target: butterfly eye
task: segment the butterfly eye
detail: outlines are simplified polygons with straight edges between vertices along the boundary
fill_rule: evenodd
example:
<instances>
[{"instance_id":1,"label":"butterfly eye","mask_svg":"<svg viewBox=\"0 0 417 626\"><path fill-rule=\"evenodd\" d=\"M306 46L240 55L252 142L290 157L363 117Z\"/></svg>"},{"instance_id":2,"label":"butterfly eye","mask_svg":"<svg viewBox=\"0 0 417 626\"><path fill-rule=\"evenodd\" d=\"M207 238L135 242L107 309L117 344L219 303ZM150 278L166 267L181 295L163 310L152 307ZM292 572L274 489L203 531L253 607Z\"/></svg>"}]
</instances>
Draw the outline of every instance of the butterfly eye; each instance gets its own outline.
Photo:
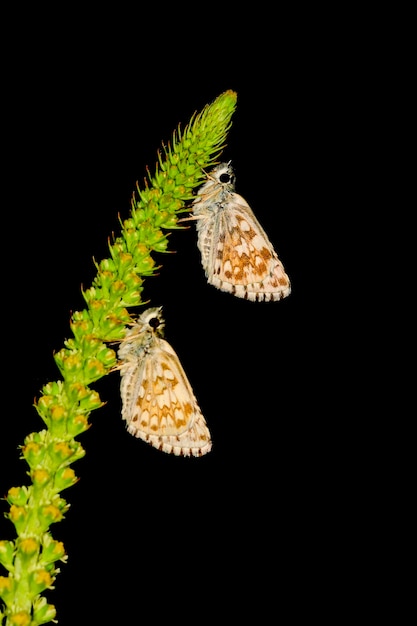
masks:
<instances>
[{"instance_id":1,"label":"butterfly eye","mask_svg":"<svg viewBox=\"0 0 417 626\"><path fill-rule=\"evenodd\" d=\"M156 317L152 318L148 322L150 326L155 329L159 327L160 323L160 320Z\"/></svg>"},{"instance_id":2,"label":"butterfly eye","mask_svg":"<svg viewBox=\"0 0 417 626\"><path fill-rule=\"evenodd\" d=\"M220 182L223 183L227 183L231 182L231 177L229 174L225 173L223 173L219 178Z\"/></svg>"}]
</instances>

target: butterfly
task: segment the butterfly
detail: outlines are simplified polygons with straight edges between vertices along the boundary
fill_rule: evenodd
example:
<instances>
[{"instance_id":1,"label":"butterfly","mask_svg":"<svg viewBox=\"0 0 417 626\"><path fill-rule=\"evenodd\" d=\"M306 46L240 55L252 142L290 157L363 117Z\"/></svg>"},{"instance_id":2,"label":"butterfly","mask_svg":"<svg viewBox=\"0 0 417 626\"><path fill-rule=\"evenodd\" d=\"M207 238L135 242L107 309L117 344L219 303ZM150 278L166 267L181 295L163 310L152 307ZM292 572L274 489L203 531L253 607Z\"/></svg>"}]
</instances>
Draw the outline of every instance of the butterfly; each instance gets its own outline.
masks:
<instances>
[{"instance_id":1,"label":"butterfly","mask_svg":"<svg viewBox=\"0 0 417 626\"><path fill-rule=\"evenodd\" d=\"M207 174L207 180L201 187L191 206L192 216L178 221L196 220L197 244L201 254L201 260L208 283L221 290L251 301L270 301L279 300L289 295L291 291L290 280L270 241L246 200L235 192L235 177L233 169L229 162L220 164Z\"/></svg>"},{"instance_id":2,"label":"butterfly","mask_svg":"<svg viewBox=\"0 0 417 626\"><path fill-rule=\"evenodd\" d=\"M165 324L162 314L162 307L151 307L146 310L132 323L118 349L119 368L121 376L122 418L127 422L127 430L135 436L164 452L180 456L193 456L197 457L207 454L211 449L212 445L210 433L187 377L176 353L168 342L162 338Z\"/></svg>"}]
</instances>

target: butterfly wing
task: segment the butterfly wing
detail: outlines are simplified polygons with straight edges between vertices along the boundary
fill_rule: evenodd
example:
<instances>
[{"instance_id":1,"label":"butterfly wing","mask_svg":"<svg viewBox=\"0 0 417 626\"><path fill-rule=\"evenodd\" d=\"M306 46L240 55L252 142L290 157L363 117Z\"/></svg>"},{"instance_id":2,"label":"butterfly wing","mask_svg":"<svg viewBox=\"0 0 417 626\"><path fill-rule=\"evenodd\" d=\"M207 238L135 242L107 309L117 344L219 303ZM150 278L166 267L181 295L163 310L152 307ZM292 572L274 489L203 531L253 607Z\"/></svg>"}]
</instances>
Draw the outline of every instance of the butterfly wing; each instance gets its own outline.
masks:
<instances>
[{"instance_id":1,"label":"butterfly wing","mask_svg":"<svg viewBox=\"0 0 417 626\"><path fill-rule=\"evenodd\" d=\"M202 261L209 283L222 290L250 300L278 300L289 295L291 290L289 278L271 243L247 202L238 194L230 193L226 202L218 204L216 210L212 211L210 219L199 220L199 246L202 256Z\"/></svg>"},{"instance_id":2,"label":"butterfly wing","mask_svg":"<svg viewBox=\"0 0 417 626\"><path fill-rule=\"evenodd\" d=\"M153 347L135 362L127 362L121 367L123 408L122 417L126 420L128 431L135 436L140 438L162 451L185 456L201 456L211 451L211 439L209 431L186 375L175 352L168 342L159 338L154 338Z\"/></svg>"}]
</instances>

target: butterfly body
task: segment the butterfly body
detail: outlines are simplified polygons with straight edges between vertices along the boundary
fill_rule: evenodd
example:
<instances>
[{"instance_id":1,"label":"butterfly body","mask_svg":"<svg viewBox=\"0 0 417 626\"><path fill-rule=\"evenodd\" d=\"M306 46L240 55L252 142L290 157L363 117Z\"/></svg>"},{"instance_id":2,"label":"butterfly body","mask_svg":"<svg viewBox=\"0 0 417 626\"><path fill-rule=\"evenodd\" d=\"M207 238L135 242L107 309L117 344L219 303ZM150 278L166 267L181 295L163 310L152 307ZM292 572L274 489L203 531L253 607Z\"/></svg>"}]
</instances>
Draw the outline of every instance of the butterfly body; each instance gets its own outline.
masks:
<instances>
[{"instance_id":1,"label":"butterfly body","mask_svg":"<svg viewBox=\"0 0 417 626\"><path fill-rule=\"evenodd\" d=\"M202 456L211 450L211 436L188 379L176 353L168 342L162 338L164 324L161 307L151 307L142 313L126 334L125 340L119 345L118 356L120 361L122 410L122 418L126 421L129 432L162 451L180 456Z\"/></svg>"},{"instance_id":2,"label":"butterfly body","mask_svg":"<svg viewBox=\"0 0 417 626\"><path fill-rule=\"evenodd\" d=\"M201 254L201 260L208 282L219 289L239 297L254 301L268 301L281 299L289 295L291 291L290 281L270 241L246 200L235 192L235 176L230 163L221 163L208 174L207 180L202 186L192 205L192 219L196 220L197 236L197 244Z\"/></svg>"}]
</instances>

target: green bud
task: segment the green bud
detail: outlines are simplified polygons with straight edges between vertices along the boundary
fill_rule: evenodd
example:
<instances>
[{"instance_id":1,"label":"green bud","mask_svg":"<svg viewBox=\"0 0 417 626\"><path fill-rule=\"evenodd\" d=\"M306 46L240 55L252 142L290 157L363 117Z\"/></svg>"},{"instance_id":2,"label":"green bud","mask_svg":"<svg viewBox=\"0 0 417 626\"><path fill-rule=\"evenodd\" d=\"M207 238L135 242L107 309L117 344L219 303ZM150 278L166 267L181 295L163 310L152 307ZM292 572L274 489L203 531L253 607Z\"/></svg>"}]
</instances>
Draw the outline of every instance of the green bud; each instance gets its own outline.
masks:
<instances>
[{"instance_id":1,"label":"green bud","mask_svg":"<svg viewBox=\"0 0 417 626\"><path fill-rule=\"evenodd\" d=\"M120 255L118 257L119 273L122 277L128 269L129 271L132 264L133 258L131 254L127 252L124 249L120 251ZM116 243L111 249L113 249L116 255L116 250L120 249L121 247L120 243Z\"/></svg>"},{"instance_id":2,"label":"green bud","mask_svg":"<svg viewBox=\"0 0 417 626\"><path fill-rule=\"evenodd\" d=\"M80 443L74 440L72 441L54 441L49 445L48 450L49 455L55 467L65 466L70 464L83 457L85 453Z\"/></svg>"},{"instance_id":3,"label":"green bud","mask_svg":"<svg viewBox=\"0 0 417 626\"><path fill-rule=\"evenodd\" d=\"M86 320L84 319L75 320L73 315L72 321L70 325L73 333L76 339L80 342L83 337L87 335L92 333L94 328L93 323L91 319Z\"/></svg>"},{"instance_id":4,"label":"green bud","mask_svg":"<svg viewBox=\"0 0 417 626\"><path fill-rule=\"evenodd\" d=\"M71 390L74 390L74 400L78 402L81 410L86 413L94 409L99 408L103 404L100 399L99 394L94 390L89 389L88 387L79 383L74 383L71 386Z\"/></svg>"},{"instance_id":5,"label":"green bud","mask_svg":"<svg viewBox=\"0 0 417 626\"><path fill-rule=\"evenodd\" d=\"M29 571L35 567L39 556L40 546L39 541L33 537L23 537L25 538L18 537L16 544L17 548L16 555L15 568L16 574L24 570Z\"/></svg>"},{"instance_id":6,"label":"green bud","mask_svg":"<svg viewBox=\"0 0 417 626\"><path fill-rule=\"evenodd\" d=\"M63 381L55 381L53 382L47 383L42 389L42 393L46 396L56 397L61 395L63 391Z\"/></svg>"},{"instance_id":7,"label":"green bud","mask_svg":"<svg viewBox=\"0 0 417 626\"><path fill-rule=\"evenodd\" d=\"M138 276L134 270L125 274L125 281L129 291L135 291L142 290L143 279ZM137 262L139 262L143 259L149 258L149 254L146 255L138 256Z\"/></svg>"},{"instance_id":8,"label":"green bud","mask_svg":"<svg viewBox=\"0 0 417 626\"><path fill-rule=\"evenodd\" d=\"M34 556L39 550L39 542L35 538L31 537L27 537L23 539L19 538L17 543L17 547L20 553L21 557L25 558L29 558Z\"/></svg>"},{"instance_id":9,"label":"green bud","mask_svg":"<svg viewBox=\"0 0 417 626\"><path fill-rule=\"evenodd\" d=\"M41 447L44 447L48 442L50 438L50 434L46 429L41 431L32 433L27 436L24 441L26 447L27 446L32 443L36 444Z\"/></svg>"},{"instance_id":10,"label":"green bud","mask_svg":"<svg viewBox=\"0 0 417 626\"><path fill-rule=\"evenodd\" d=\"M44 565L48 565L58 560L66 561L67 559L63 543L58 541L54 540L48 532L43 537L43 545L42 552L40 558L40 563Z\"/></svg>"},{"instance_id":11,"label":"green bud","mask_svg":"<svg viewBox=\"0 0 417 626\"><path fill-rule=\"evenodd\" d=\"M15 581L12 575L7 576L9 577L0 576L0 597L3 598L6 603L9 604L9 599L12 600L15 586Z\"/></svg>"},{"instance_id":12,"label":"green bud","mask_svg":"<svg viewBox=\"0 0 417 626\"><path fill-rule=\"evenodd\" d=\"M6 515L14 525L16 529L18 535L22 534L25 530L27 524L28 518L28 512L26 507L21 506L17 506L12 504L10 508L10 512Z\"/></svg>"},{"instance_id":13,"label":"green bud","mask_svg":"<svg viewBox=\"0 0 417 626\"><path fill-rule=\"evenodd\" d=\"M43 468L41 469L34 469L31 473L32 482L35 489L43 489L47 485L51 478L50 472Z\"/></svg>"},{"instance_id":14,"label":"green bud","mask_svg":"<svg viewBox=\"0 0 417 626\"><path fill-rule=\"evenodd\" d=\"M84 367L84 374L85 378L88 382L92 382L101 378L107 373L107 369L99 359L95 358L89 358L86 363Z\"/></svg>"},{"instance_id":15,"label":"green bud","mask_svg":"<svg viewBox=\"0 0 417 626\"><path fill-rule=\"evenodd\" d=\"M100 335L103 341L112 341L120 339L126 324L130 321L130 317L124 305L122 306L115 307L114 311L101 319L100 330ZM140 278L136 276L136 281L135 286L143 282ZM131 290L131 286L126 283L127 287L126 294ZM125 295L123 299L127 296Z\"/></svg>"},{"instance_id":16,"label":"green bud","mask_svg":"<svg viewBox=\"0 0 417 626\"><path fill-rule=\"evenodd\" d=\"M158 252L162 253L166 251L168 244L168 240L164 237L162 238L160 238L160 240L155 242L153 245L153 249L157 252Z\"/></svg>"},{"instance_id":17,"label":"green bud","mask_svg":"<svg viewBox=\"0 0 417 626\"><path fill-rule=\"evenodd\" d=\"M52 504L47 505L39 508L38 513L38 518L41 528L46 531L51 524L61 521L64 517L64 514L69 505L62 506L61 503L65 502L62 498L56 501L59 506Z\"/></svg>"},{"instance_id":18,"label":"green bud","mask_svg":"<svg viewBox=\"0 0 417 626\"><path fill-rule=\"evenodd\" d=\"M116 363L116 355L115 351L109 348L103 343L102 346L97 352L97 358L102 362L105 367L109 369L113 367Z\"/></svg>"},{"instance_id":19,"label":"green bud","mask_svg":"<svg viewBox=\"0 0 417 626\"><path fill-rule=\"evenodd\" d=\"M30 488L24 486L19 487L13 487L8 490L7 497L7 501L11 504L18 506L16 507L21 507L25 506L28 500L30 493Z\"/></svg>"},{"instance_id":20,"label":"green bud","mask_svg":"<svg viewBox=\"0 0 417 626\"><path fill-rule=\"evenodd\" d=\"M68 413L62 405L64 401L63 394L56 396L47 395L40 398L35 408L46 424L56 437L65 433L65 426L66 418ZM34 448L32 452L36 452Z\"/></svg>"},{"instance_id":21,"label":"green bud","mask_svg":"<svg viewBox=\"0 0 417 626\"><path fill-rule=\"evenodd\" d=\"M89 429L90 425L87 418L84 414L71 414L68 419L66 425L66 431L69 436L75 437ZM104 403L100 403L100 407L101 405ZM93 408L98 408L97 406Z\"/></svg>"},{"instance_id":22,"label":"green bud","mask_svg":"<svg viewBox=\"0 0 417 626\"><path fill-rule=\"evenodd\" d=\"M34 600L33 607L33 613L34 623L41 625L53 621L56 616L56 610L54 605L47 603L45 597L39 597Z\"/></svg>"},{"instance_id":23,"label":"green bud","mask_svg":"<svg viewBox=\"0 0 417 626\"><path fill-rule=\"evenodd\" d=\"M118 297L122 297L125 293L127 288L125 283L121 280L112 280L108 285L109 291L114 298Z\"/></svg>"},{"instance_id":24,"label":"green bud","mask_svg":"<svg viewBox=\"0 0 417 626\"><path fill-rule=\"evenodd\" d=\"M93 301L97 298L97 290L93 287L90 288L82 292L85 300L86 300L87 303L89 303Z\"/></svg>"},{"instance_id":25,"label":"green bud","mask_svg":"<svg viewBox=\"0 0 417 626\"><path fill-rule=\"evenodd\" d=\"M23 456L28 463L29 467L34 468L41 464L45 456L45 447L43 444L35 443L35 441L29 441L26 445L22 447Z\"/></svg>"},{"instance_id":26,"label":"green bud","mask_svg":"<svg viewBox=\"0 0 417 626\"><path fill-rule=\"evenodd\" d=\"M49 426L51 434L55 437L60 437L65 436L66 432L66 421L68 414L67 410L61 405L56 405L51 408L50 415Z\"/></svg>"},{"instance_id":27,"label":"green bud","mask_svg":"<svg viewBox=\"0 0 417 626\"><path fill-rule=\"evenodd\" d=\"M67 467L57 470L54 481L54 485L57 491L59 492L75 484L79 480L76 476L72 468Z\"/></svg>"},{"instance_id":28,"label":"green bud","mask_svg":"<svg viewBox=\"0 0 417 626\"><path fill-rule=\"evenodd\" d=\"M174 215L170 215L166 217L166 219L162 222L160 223L161 227L168 229L172 229L177 228L177 217ZM182 229L182 227L178 227L178 229Z\"/></svg>"},{"instance_id":29,"label":"green bud","mask_svg":"<svg viewBox=\"0 0 417 626\"><path fill-rule=\"evenodd\" d=\"M8 571L12 572L14 569L14 565L13 563L15 551L15 544L11 541L2 540L0 543L0 562Z\"/></svg>"},{"instance_id":30,"label":"green bud","mask_svg":"<svg viewBox=\"0 0 417 626\"><path fill-rule=\"evenodd\" d=\"M125 296L121 303L125 306L130 307L132 307L140 305L142 301L141 296L142 288L139 289L141 290L131 291L126 295Z\"/></svg>"},{"instance_id":31,"label":"green bud","mask_svg":"<svg viewBox=\"0 0 417 626\"><path fill-rule=\"evenodd\" d=\"M74 353L68 350L62 349L54 355L54 359L61 373L65 379L79 379L79 373L83 367L83 361L81 353Z\"/></svg>"},{"instance_id":32,"label":"green bud","mask_svg":"<svg viewBox=\"0 0 417 626\"><path fill-rule=\"evenodd\" d=\"M53 579L51 575L47 570L43 568L39 568L29 574L29 583L31 592L36 595L47 589L52 587Z\"/></svg>"},{"instance_id":33,"label":"green bud","mask_svg":"<svg viewBox=\"0 0 417 626\"><path fill-rule=\"evenodd\" d=\"M8 616L7 626L30 626L32 622L30 614L26 611L20 611Z\"/></svg>"},{"instance_id":34,"label":"green bud","mask_svg":"<svg viewBox=\"0 0 417 626\"><path fill-rule=\"evenodd\" d=\"M100 262L99 269L103 272L109 272L114 273L117 271L117 267L113 260L111 259L105 259Z\"/></svg>"}]
</instances>

